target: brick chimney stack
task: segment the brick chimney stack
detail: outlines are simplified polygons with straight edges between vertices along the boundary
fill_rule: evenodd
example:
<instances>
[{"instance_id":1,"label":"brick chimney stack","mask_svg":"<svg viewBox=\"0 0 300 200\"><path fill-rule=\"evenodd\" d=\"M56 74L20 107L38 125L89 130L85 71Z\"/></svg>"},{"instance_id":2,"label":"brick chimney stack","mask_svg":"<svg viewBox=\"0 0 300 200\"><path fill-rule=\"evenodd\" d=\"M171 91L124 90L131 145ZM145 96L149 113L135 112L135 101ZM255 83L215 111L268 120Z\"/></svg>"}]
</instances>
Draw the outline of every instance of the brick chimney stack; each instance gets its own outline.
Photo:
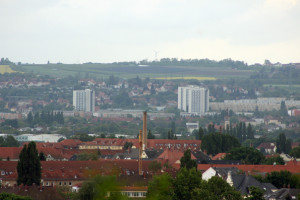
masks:
<instances>
[{"instance_id":1,"label":"brick chimney stack","mask_svg":"<svg viewBox=\"0 0 300 200\"><path fill-rule=\"evenodd\" d=\"M144 148L143 150L146 150L147 146L147 113L145 110L143 113L143 137L142 137Z\"/></svg>"}]
</instances>

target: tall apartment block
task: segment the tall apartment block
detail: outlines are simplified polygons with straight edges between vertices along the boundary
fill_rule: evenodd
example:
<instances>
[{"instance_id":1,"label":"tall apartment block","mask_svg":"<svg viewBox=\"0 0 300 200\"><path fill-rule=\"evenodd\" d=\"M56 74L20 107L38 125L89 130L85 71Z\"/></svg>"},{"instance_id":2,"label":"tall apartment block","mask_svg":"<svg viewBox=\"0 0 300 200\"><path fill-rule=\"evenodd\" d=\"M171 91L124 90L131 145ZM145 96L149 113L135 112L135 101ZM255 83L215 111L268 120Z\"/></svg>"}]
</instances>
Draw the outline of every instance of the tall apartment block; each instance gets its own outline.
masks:
<instances>
[{"instance_id":1,"label":"tall apartment block","mask_svg":"<svg viewBox=\"0 0 300 200\"><path fill-rule=\"evenodd\" d=\"M191 86L183 87L178 87L178 109L182 110L186 112L199 115L204 114L204 113L209 111L209 89L202 87L190 85Z\"/></svg>"},{"instance_id":2,"label":"tall apartment block","mask_svg":"<svg viewBox=\"0 0 300 200\"><path fill-rule=\"evenodd\" d=\"M74 90L73 93L73 105L76 111L93 112L94 112L95 106L95 93L94 91L89 89L84 89L86 90Z\"/></svg>"}]
</instances>

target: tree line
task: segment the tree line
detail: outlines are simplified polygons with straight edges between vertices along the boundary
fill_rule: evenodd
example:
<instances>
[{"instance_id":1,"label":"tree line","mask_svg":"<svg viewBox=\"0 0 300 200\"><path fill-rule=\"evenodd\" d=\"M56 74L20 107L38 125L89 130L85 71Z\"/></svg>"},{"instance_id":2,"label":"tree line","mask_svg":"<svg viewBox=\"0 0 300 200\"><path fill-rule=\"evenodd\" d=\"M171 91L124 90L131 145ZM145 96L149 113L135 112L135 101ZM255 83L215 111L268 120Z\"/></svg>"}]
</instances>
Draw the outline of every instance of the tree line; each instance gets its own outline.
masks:
<instances>
[{"instance_id":1,"label":"tree line","mask_svg":"<svg viewBox=\"0 0 300 200\"><path fill-rule=\"evenodd\" d=\"M193 133L194 134L196 139L201 140L203 136L211 133L213 134L219 132L219 133L223 133L236 137L241 143L247 139L254 139L254 130L251 124L249 123L246 127L246 123L244 122L240 122L235 125L237 126L232 126L231 124L225 128L225 130L219 129L221 130L216 130L214 124L209 124L207 128L202 128L200 125L198 130L194 130Z\"/></svg>"},{"instance_id":2,"label":"tree line","mask_svg":"<svg viewBox=\"0 0 300 200\"><path fill-rule=\"evenodd\" d=\"M52 122L56 122L60 124L64 124L64 121L63 112L58 112L48 111L46 112L42 111L41 113L37 112L34 113L34 116L32 112L29 112L29 113L26 120L28 124L32 127L35 125L40 124L46 124L48 125L54 123Z\"/></svg>"}]
</instances>

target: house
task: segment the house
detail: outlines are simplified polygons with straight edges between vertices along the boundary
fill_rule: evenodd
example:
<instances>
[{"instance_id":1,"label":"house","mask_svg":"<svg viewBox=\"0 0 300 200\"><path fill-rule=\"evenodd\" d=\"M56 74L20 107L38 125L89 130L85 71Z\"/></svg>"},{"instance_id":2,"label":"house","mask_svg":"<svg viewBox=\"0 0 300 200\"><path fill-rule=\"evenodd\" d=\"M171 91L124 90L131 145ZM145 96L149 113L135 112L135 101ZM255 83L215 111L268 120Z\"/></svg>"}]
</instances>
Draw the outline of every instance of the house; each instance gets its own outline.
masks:
<instances>
[{"instance_id":1,"label":"house","mask_svg":"<svg viewBox=\"0 0 300 200\"><path fill-rule=\"evenodd\" d=\"M285 199L299 200L298 197L300 193L300 189L280 188L282 189L280 189L272 194L269 195L264 198L267 200L287 200Z\"/></svg>"},{"instance_id":2,"label":"house","mask_svg":"<svg viewBox=\"0 0 300 200\"><path fill-rule=\"evenodd\" d=\"M191 133L195 130L198 130L199 128L199 123L195 122L197 123L188 122L187 124L186 122L186 126L189 133Z\"/></svg>"},{"instance_id":3,"label":"house","mask_svg":"<svg viewBox=\"0 0 300 200\"><path fill-rule=\"evenodd\" d=\"M263 142L265 143L261 143L256 149L260 151L261 151L263 150L265 154L273 154L275 153L277 148L275 144L276 143L271 143Z\"/></svg>"},{"instance_id":4,"label":"house","mask_svg":"<svg viewBox=\"0 0 300 200\"><path fill-rule=\"evenodd\" d=\"M67 161L69 162L61 161L41 161L42 173L42 186L66 186L71 187L84 181L92 177L96 174L108 175L113 174L118 174L118 177L132 177L136 175L138 176L138 160L105 160L101 159L96 161ZM12 186L16 185L17 175L17 162L13 161L0 161L0 180L2 180L2 185L8 186ZM142 169L145 177L147 177L150 172L148 167L151 161L143 161Z\"/></svg>"},{"instance_id":5,"label":"house","mask_svg":"<svg viewBox=\"0 0 300 200\"><path fill-rule=\"evenodd\" d=\"M22 149L21 147L0 147L0 157L2 160L17 161L19 160L19 155Z\"/></svg>"},{"instance_id":6,"label":"house","mask_svg":"<svg viewBox=\"0 0 300 200\"><path fill-rule=\"evenodd\" d=\"M172 165L172 164L177 163L175 164L180 164L180 160L184 155L183 151L170 149L165 149L165 150L162 154L158 156L157 160L160 160L165 161ZM192 153L191 155L191 159L196 160L196 158Z\"/></svg>"},{"instance_id":7,"label":"house","mask_svg":"<svg viewBox=\"0 0 300 200\"><path fill-rule=\"evenodd\" d=\"M270 183L262 183L257 180L253 177L249 175L243 174L231 174L231 172L229 170L226 180L227 184L228 183L232 186L243 195L246 196L251 196L249 189L251 187L257 187L263 190L264 192L264 196L266 196L270 195L275 191L278 189L273 185Z\"/></svg>"},{"instance_id":8,"label":"house","mask_svg":"<svg viewBox=\"0 0 300 200\"><path fill-rule=\"evenodd\" d=\"M283 158L284 162L288 162L293 160L295 159L290 156L290 155L282 153L281 152L280 157ZM300 161L300 158L296 158L296 161Z\"/></svg>"},{"instance_id":9,"label":"house","mask_svg":"<svg viewBox=\"0 0 300 200\"><path fill-rule=\"evenodd\" d=\"M72 154L63 152L62 149L60 149L49 147L41 147L39 146L41 145L37 146L38 152L43 152L46 158L46 161L55 160L67 161L68 160L72 157ZM18 161L19 159L19 155L22 150L22 147L0 147L0 158L2 158L4 160L14 161Z\"/></svg>"},{"instance_id":10,"label":"house","mask_svg":"<svg viewBox=\"0 0 300 200\"><path fill-rule=\"evenodd\" d=\"M249 189L252 185L253 186L263 189L265 191L265 195L271 194L278 189L270 183L262 183L258 181L253 177L248 175L249 174L241 174L241 173L238 168L234 167L211 167L205 171L202 175L202 179L204 180L208 180L214 176L216 176L220 177L233 187L244 195L249 195Z\"/></svg>"},{"instance_id":11,"label":"house","mask_svg":"<svg viewBox=\"0 0 300 200\"><path fill-rule=\"evenodd\" d=\"M207 164L211 159L209 156L200 150L195 150L197 151L192 151L192 153L196 158L197 163L200 164Z\"/></svg>"},{"instance_id":12,"label":"house","mask_svg":"<svg viewBox=\"0 0 300 200\"><path fill-rule=\"evenodd\" d=\"M213 158L212 156L212 160L221 160L225 157L227 153L220 153L216 154Z\"/></svg>"},{"instance_id":13,"label":"house","mask_svg":"<svg viewBox=\"0 0 300 200\"><path fill-rule=\"evenodd\" d=\"M229 171L233 174L237 174L239 170L237 168L233 167L211 167L205 171L202 175L202 179L205 180L209 180L211 177L216 176L220 177L224 179L227 177Z\"/></svg>"}]
</instances>

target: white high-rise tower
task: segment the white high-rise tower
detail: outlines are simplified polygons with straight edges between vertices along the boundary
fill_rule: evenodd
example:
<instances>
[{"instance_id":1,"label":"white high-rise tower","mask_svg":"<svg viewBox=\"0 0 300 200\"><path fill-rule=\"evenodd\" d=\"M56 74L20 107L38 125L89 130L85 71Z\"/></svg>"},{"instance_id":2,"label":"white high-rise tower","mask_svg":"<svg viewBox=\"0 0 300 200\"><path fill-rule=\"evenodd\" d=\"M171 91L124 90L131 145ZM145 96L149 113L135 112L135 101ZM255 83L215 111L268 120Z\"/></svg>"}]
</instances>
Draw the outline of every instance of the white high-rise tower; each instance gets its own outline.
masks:
<instances>
[{"instance_id":1,"label":"white high-rise tower","mask_svg":"<svg viewBox=\"0 0 300 200\"><path fill-rule=\"evenodd\" d=\"M200 114L200 115L205 113L209 111L209 89L197 86L189 85L191 86L183 87L178 87L178 109L182 110L189 113Z\"/></svg>"},{"instance_id":2,"label":"white high-rise tower","mask_svg":"<svg viewBox=\"0 0 300 200\"><path fill-rule=\"evenodd\" d=\"M89 89L84 89L86 90L74 90L73 93L73 105L76 111L93 112L94 112L95 106L95 93L94 91Z\"/></svg>"}]
</instances>

